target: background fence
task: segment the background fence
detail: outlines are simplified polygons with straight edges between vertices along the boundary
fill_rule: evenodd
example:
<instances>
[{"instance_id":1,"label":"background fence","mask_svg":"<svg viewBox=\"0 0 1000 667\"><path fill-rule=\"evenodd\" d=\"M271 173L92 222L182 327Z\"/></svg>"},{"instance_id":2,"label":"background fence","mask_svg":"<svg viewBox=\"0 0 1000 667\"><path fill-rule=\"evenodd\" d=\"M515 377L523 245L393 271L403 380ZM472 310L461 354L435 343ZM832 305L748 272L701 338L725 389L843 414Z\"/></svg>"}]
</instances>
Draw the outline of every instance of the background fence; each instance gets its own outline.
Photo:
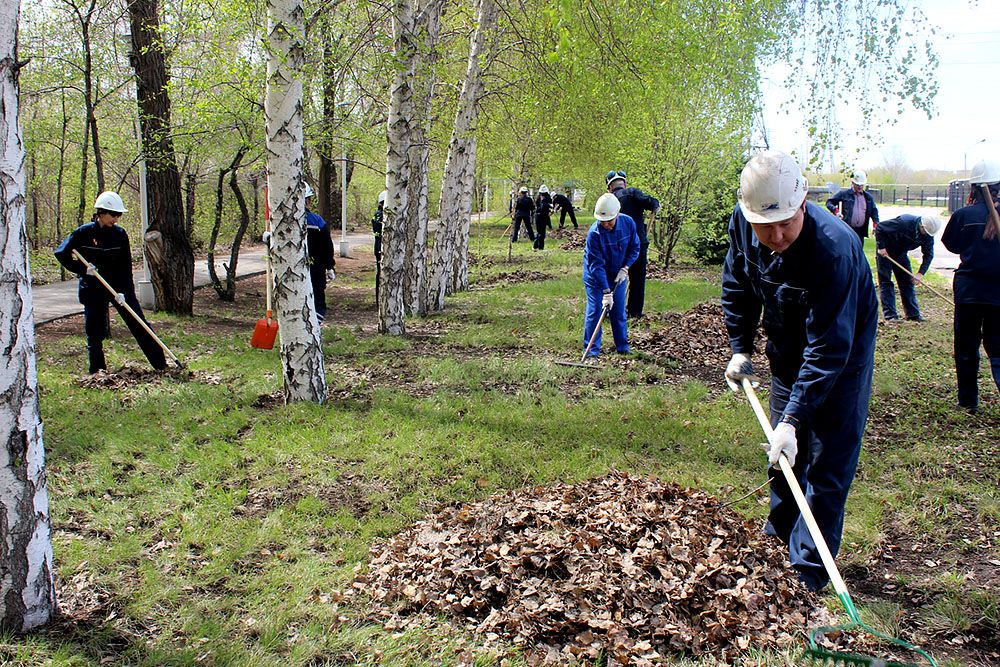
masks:
<instances>
[{"instance_id":1,"label":"background fence","mask_svg":"<svg viewBox=\"0 0 1000 667\"><path fill-rule=\"evenodd\" d=\"M969 189L968 180L957 180L946 184L915 185L901 184L870 184L867 189L872 194L877 205L902 206L923 206L945 208L951 213L965 205ZM816 187L809 190L809 196L822 204L831 194L826 188Z\"/></svg>"}]
</instances>

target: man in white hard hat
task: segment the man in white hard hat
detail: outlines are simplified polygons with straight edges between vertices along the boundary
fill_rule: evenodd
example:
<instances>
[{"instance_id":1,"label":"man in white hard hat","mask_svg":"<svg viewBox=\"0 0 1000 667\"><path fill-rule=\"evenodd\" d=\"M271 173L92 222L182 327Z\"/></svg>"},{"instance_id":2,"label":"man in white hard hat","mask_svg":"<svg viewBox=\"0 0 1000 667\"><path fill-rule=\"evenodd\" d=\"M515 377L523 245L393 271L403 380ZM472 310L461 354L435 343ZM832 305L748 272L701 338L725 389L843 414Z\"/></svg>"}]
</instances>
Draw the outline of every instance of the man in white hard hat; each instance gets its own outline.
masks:
<instances>
[{"instance_id":1,"label":"man in white hard hat","mask_svg":"<svg viewBox=\"0 0 1000 667\"><path fill-rule=\"evenodd\" d=\"M321 323L326 319L327 307L325 290L328 282L335 279L335 258L333 242L328 224L320 215L310 210L314 193L311 187L307 182L305 189L306 221L308 259L310 266L310 276L313 287L314 303L318 319Z\"/></svg>"},{"instance_id":2,"label":"man in white hard hat","mask_svg":"<svg viewBox=\"0 0 1000 667\"><path fill-rule=\"evenodd\" d=\"M102 340L108 337L108 307L113 304L154 369L161 370L166 368L165 354L160 346L123 306L127 303L139 317L145 319L135 294L132 272L132 261L129 238L125 230L116 223L127 210L121 198L117 193L109 191L100 194L95 201L95 213L91 221L75 229L60 245L54 255L65 268L80 275L78 297L84 308L84 322L89 359L89 374L107 369ZM109 283L116 292L114 296L96 279L95 271ZM77 251L95 268L91 270L73 256L73 250Z\"/></svg>"},{"instance_id":3,"label":"man in white hard hat","mask_svg":"<svg viewBox=\"0 0 1000 667\"><path fill-rule=\"evenodd\" d=\"M890 321L898 320L893 282L893 275L898 284L901 301L906 319L919 322L923 321L915 293L914 280L908 273L911 267L908 252L921 247L922 261L920 267L915 275L918 282L923 278L930 266L934 256L934 237L943 224L940 218L930 214L920 215L903 214L897 217L882 221L875 229L875 236L878 249L876 259L879 292L884 320ZM905 271L894 264L890 259L905 268Z\"/></svg>"},{"instance_id":4,"label":"man in white hard hat","mask_svg":"<svg viewBox=\"0 0 1000 667\"><path fill-rule=\"evenodd\" d=\"M635 262L639 252L639 242L635 222L627 215L620 213L621 204L613 194L605 193L598 198L594 211L595 220L586 237L583 259L583 279L587 300L584 328L583 347L587 346L603 311L608 308L616 351L622 355L630 352L625 314L625 299L629 267ZM599 330L588 355L595 357L600 354L602 334Z\"/></svg>"},{"instance_id":5,"label":"man in white hard hat","mask_svg":"<svg viewBox=\"0 0 1000 667\"><path fill-rule=\"evenodd\" d=\"M729 223L730 246L722 270L722 303L733 356L724 374L728 385L737 392L743 379L753 377L752 357L756 331L761 318L767 338L766 352L771 370L770 412L775 434L768 446L768 462L775 467L781 454L786 455L805 491L820 528L834 555L839 550L847 494L855 473L868 411L873 371L877 305L871 271L858 236L822 207L806 201L807 183L794 159L779 151L767 151L754 156L742 171L737 205ZM772 470L771 508L766 531L788 544L790 560L809 589L820 590L828 581L820 556L781 473Z\"/></svg>"},{"instance_id":6,"label":"man in white hard hat","mask_svg":"<svg viewBox=\"0 0 1000 667\"><path fill-rule=\"evenodd\" d=\"M376 266L375 288L376 304L378 303L378 299L380 287L380 268L382 252L382 239L384 207L387 191L383 189L378 196L377 208L371 222L374 239L374 251Z\"/></svg>"},{"instance_id":7,"label":"man in white hard hat","mask_svg":"<svg viewBox=\"0 0 1000 667\"><path fill-rule=\"evenodd\" d=\"M846 223L863 239L869 235L869 220L876 227L879 223L879 216L876 204L870 192L866 191L867 177L865 170L855 169L851 176L852 187L841 190L826 201L826 208L836 214L839 208L840 217Z\"/></svg>"},{"instance_id":8,"label":"man in white hard hat","mask_svg":"<svg viewBox=\"0 0 1000 667\"><path fill-rule=\"evenodd\" d=\"M535 205L534 201L531 197L527 187L522 186L518 192L518 196L513 205L513 220L512 225L513 229L511 239L512 242L517 242L519 234L519 229L522 223L523 223L530 241L535 241L535 235L532 226L531 219L534 211Z\"/></svg>"},{"instance_id":9,"label":"man in white hard hat","mask_svg":"<svg viewBox=\"0 0 1000 667\"><path fill-rule=\"evenodd\" d=\"M970 178L971 189L967 205L952 215L942 236L942 242L949 251L960 255L961 260L953 281L955 307L954 318L954 352L958 389L958 402L961 407L975 414L979 404L978 385L980 346L984 348L989 358L993 380L1000 392L1000 236L996 214L997 199L1000 195L1000 162L982 161L974 165Z\"/></svg>"},{"instance_id":10,"label":"man in white hard hat","mask_svg":"<svg viewBox=\"0 0 1000 667\"><path fill-rule=\"evenodd\" d=\"M547 185L542 184L539 188L534 204L535 206L535 223L536 233L533 246L536 250L544 250L544 246L546 234L546 230L551 227L551 219L552 199Z\"/></svg>"}]
</instances>

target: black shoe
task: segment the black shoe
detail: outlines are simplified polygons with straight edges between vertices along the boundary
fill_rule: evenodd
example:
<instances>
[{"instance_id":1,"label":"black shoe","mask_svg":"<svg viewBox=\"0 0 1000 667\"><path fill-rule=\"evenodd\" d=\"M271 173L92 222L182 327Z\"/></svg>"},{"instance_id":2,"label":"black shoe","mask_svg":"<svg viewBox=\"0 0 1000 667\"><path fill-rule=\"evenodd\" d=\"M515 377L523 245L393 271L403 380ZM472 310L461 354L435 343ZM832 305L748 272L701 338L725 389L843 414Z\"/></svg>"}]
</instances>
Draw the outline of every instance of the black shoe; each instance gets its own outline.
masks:
<instances>
[{"instance_id":1,"label":"black shoe","mask_svg":"<svg viewBox=\"0 0 1000 667\"><path fill-rule=\"evenodd\" d=\"M919 323L921 323L925 321L923 317L921 316L917 316L911 317L909 316L905 318L908 321L913 321Z\"/></svg>"},{"instance_id":2,"label":"black shoe","mask_svg":"<svg viewBox=\"0 0 1000 667\"><path fill-rule=\"evenodd\" d=\"M965 410L968 414L973 415L978 414L978 405L965 405L959 404L959 408Z\"/></svg>"}]
</instances>

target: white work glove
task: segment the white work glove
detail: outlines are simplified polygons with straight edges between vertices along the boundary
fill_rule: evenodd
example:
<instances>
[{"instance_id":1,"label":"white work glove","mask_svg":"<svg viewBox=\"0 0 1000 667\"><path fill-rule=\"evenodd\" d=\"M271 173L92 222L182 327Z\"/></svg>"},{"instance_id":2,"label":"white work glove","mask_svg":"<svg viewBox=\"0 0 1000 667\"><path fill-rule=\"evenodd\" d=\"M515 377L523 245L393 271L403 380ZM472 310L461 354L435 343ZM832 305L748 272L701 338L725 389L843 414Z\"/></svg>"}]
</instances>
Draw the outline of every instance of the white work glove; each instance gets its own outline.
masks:
<instances>
[{"instance_id":1,"label":"white work glove","mask_svg":"<svg viewBox=\"0 0 1000 667\"><path fill-rule=\"evenodd\" d=\"M743 353L738 353L733 355L724 373L726 381L730 389L734 392L739 392L741 389L741 382L746 377L752 377L754 375L752 363L750 355ZM751 379L752 386L756 388L760 384L755 379Z\"/></svg>"},{"instance_id":2,"label":"white work glove","mask_svg":"<svg viewBox=\"0 0 1000 667\"><path fill-rule=\"evenodd\" d=\"M883 257L888 257L889 255L887 249L883 248L877 250L877 254Z\"/></svg>"},{"instance_id":3,"label":"white work glove","mask_svg":"<svg viewBox=\"0 0 1000 667\"><path fill-rule=\"evenodd\" d=\"M125 295L122 293L117 293L115 296L115 302L119 305L120 305L124 306L126 302L125 299Z\"/></svg>"},{"instance_id":4,"label":"white work glove","mask_svg":"<svg viewBox=\"0 0 1000 667\"><path fill-rule=\"evenodd\" d=\"M334 281L336 278L336 274L335 269L330 268L326 272L326 277L328 281Z\"/></svg>"},{"instance_id":5,"label":"white work glove","mask_svg":"<svg viewBox=\"0 0 1000 667\"><path fill-rule=\"evenodd\" d=\"M270 247L271 237L272 235L270 231L265 231L262 236L262 241L268 248Z\"/></svg>"},{"instance_id":6,"label":"white work glove","mask_svg":"<svg viewBox=\"0 0 1000 667\"><path fill-rule=\"evenodd\" d=\"M618 273L615 279L616 286L627 280L628 276L628 268L623 266Z\"/></svg>"},{"instance_id":7,"label":"white work glove","mask_svg":"<svg viewBox=\"0 0 1000 667\"><path fill-rule=\"evenodd\" d=\"M613 292L609 291L603 295L602 302L602 308L607 309L612 308L614 301L614 296Z\"/></svg>"},{"instance_id":8,"label":"white work glove","mask_svg":"<svg viewBox=\"0 0 1000 667\"><path fill-rule=\"evenodd\" d=\"M795 428L792 424L785 422L780 422L773 432L770 444L762 445L768 451L768 459L771 466L778 466L779 457L783 452L786 457L790 466L794 466L797 453L797 440Z\"/></svg>"},{"instance_id":9,"label":"white work glove","mask_svg":"<svg viewBox=\"0 0 1000 667\"><path fill-rule=\"evenodd\" d=\"M97 276L98 272L95 266L93 265L87 265L85 271L86 275L91 276Z\"/></svg>"}]
</instances>

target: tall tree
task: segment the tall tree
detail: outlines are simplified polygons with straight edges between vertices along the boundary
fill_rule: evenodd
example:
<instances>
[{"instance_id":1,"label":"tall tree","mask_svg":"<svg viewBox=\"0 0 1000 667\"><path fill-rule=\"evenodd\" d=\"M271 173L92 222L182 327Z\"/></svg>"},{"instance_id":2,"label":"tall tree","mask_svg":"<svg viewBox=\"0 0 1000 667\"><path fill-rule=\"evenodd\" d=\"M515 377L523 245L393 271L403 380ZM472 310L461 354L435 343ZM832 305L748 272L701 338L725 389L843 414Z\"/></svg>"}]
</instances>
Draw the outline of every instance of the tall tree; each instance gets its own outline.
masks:
<instances>
[{"instance_id":1,"label":"tall tree","mask_svg":"<svg viewBox=\"0 0 1000 667\"><path fill-rule=\"evenodd\" d=\"M439 208L439 230L436 236L428 286L428 307L431 311L444 309L445 296L453 292L455 275L464 275L463 283L467 283L467 265L468 239L476 163L477 138L475 131L483 90L482 61L488 37L496 24L497 8L495 0L476 0L474 16L475 26L471 36L469 54L445 165ZM465 258L456 260L456 245Z\"/></svg>"},{"instance_id":2,"label":"tall tree","mask_svg":"<svg viewBox=\"0 0 1000 667\"><path fill-rule=\"evenodd\" d=\"M275 272L275 309L279 326L285 401L305 400L321 403L326 400L326 386L319 324L315 310L305 246L305 197L302 102L303 96L302 75L305 26L302 0L269 0L267 42L269 51L265 103L268 186L268 196L273 231L272 250Z\"/></svg>"},{"instance_id":3,"label":"tall tree","mask_svg":"<svg viewBox=\"0 0 1000 667\"><path fill-rule=\"evenodd\" d=\"M137 78L137 92L143 148L147 163L147 182L149 226L144 239L156 294L157 309L176 314L192 314L194 265L193 251L185 224L180 179L171 132L170 104L164 44L160 35L157 0L129 0L128 7L132 33L132 62Z\"/></svg>"},{"instance_id":4,"label":"tall tree","mask_svg":"<svg viewBox=\"0 0 1000 667\"><path fill-rule=\"evenodd\" d=\"M19 0L4 0L0 5L0 200L0 344L5 353L0 356L0 436L5 444L0 449L0 564L0 627L18 632L27 631L48 623L56 611L51 535L39 399L25 212L24 144L19 119L19 70L22 64L17 59Z\"/></svg>"}]
</instances>

